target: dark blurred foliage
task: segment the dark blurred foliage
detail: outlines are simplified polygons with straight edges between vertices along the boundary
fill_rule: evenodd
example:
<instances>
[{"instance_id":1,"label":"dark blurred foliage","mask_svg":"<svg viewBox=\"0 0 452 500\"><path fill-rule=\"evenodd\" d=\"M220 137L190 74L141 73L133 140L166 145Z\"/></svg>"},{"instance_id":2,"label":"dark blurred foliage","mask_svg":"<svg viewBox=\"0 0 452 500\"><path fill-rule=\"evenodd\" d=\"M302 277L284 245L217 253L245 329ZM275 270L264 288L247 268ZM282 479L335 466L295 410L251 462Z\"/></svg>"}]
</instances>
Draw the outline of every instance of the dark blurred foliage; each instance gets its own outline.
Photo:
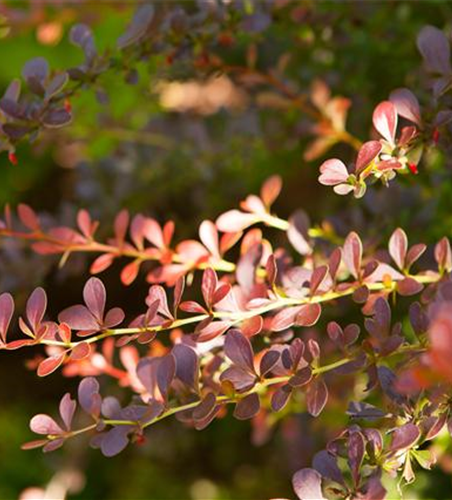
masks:
<instances>
[{"instance_id":1,"label":"dark blurred foliage","mask_svg":"<svg viewBox=\"0 0 452 500\"><path fill-rule=\"evenodd\" d=\"M175 86L164 104L162 82L206 82L201 73L182 60L169 66L163 55L139 64L140 79L136 85L128 85L113 72L103 76L101 85L73 98L74 124L58 132L45 134L37 143L18 147L19 166L10 166L6 154L1 154L0 204L24 202L62 222L72 221L77 208L86 207L107 226L121 208L149 213L160 220L175 219L179 238L194 236L201 220L215 217L254 190L273 172L283 176L284 193L275 210L285 216L301 205L316 223L328 218L343 235L352 228L378 240L386 240L394 228L402 224L412 240L430 243L452 230L450 203L452 184L444 181L450 167L439 153L429 154L419 175L370 192L363 203L332 195L316 181L321 157L307 162L303 155L312 138L304 114L295 109L275 109L263 105L265 94L233 79L203 91L212 93L211 102L197 101L180 112L168 108L180 99ZM175 420L152 427L145 445L132 447L118 457L108 460L76 440L66 449L47 457L38 451L20 452L19 445L29 438L27 424L30 414L50 409L57 396L69 389L66 381L55 375L42 381L24 369L23 353L2 356L0 399L1 454L0 499L16 498L25 487L47 484L58 471L80 469L86 476L86 486L70 498L137 499L252 499L291 496L290 477L294 470L309 463L311 449L319 449L330 436L319 437L311 431L315 424L296 412L265 445L252 446L250 425L228 419L218 421L201 433L187 430ZM218 49L231 65L246 65L250 57L261 70L287 64L286 77L305 93L316 78L326 81L334 93L351 99L348 130L365 140L369 134L372 109L395 88L406 85L422 94L419 57L415 43L417 33L424 24L451 29L452 5L445 1L324 2L308 1L279 1L270 24L264 31L250 29L224 34L235 40ZM30 57L45 56L53 69L80 63L80 52L66 40L69 29L76 22L85 22L93 28L99 50L114 46L135 6L133 2L47 2L0 2L1 91L20 73L23 65ZM23 299L33 286L44 283L49 292L52 307L56 312L79 299L87 263L75 257L60 271L54 259L38 257L16 243L3 241L0 265L0 288L12 290ZM451 482L439 469L419 478L411 498L448 498ZM127 291L120 285L115 268L104 275L113 302L118 297L130 312L137 308L135 297L143 297L147 290L142 280ZM328 152L328 156L351 157L352 151L348 145L338 145ZM232 106L215 105L214 98L222 93L233 100ZM181 1L183 9L195 11L197 5ZM250 11L264 3L244 2ZM342 425L331 412L332 429Z\"/></svg>"}]
</instances>

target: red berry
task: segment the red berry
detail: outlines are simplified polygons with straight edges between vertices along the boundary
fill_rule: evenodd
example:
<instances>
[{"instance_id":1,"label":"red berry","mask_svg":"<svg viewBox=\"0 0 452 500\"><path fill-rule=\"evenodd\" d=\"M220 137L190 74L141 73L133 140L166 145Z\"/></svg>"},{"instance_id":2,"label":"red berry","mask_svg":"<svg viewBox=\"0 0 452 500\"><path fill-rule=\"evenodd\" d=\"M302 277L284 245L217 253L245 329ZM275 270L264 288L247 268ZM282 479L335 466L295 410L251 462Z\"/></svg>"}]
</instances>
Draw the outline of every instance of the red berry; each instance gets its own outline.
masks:
<instances>
[{"instance_id":1,"label":"red berry","mask_svg":"<svg viewBox=\"0 0 452 500\"><path fill-rule=\"evenodd\" d=\"M416 175L418 174L418 170L416 164L412 163L408 163L408 167L411 172Z\"/></svg>"},{"instance_id":2,"label":"red berry","mask_svg":"<svg viewBox=\"0 0 452 500\"><path fill-rule=\"evenodd\" d=\"M71 103L69 99L65 99L64 103L64 107L67 112L70 113L71 113L72 109L72 107Z\"/></svg>"},{"instance_id":3,"label":"red berry","mask_svg":"<svg viewBox=\"0 0 452 500\"><path fill-rule=\"evenodd\" d=\"M432 139L435 145L437 145L439 141L440 135L439 131L437 127L435 127L432 133Z\"/></svg>"},{"instance_id":4,"label":"red berry","mask_svg":"<svg viewBox=\"0 0 452 500\"><path fill-rule=\"evenodd\" d=\"M18 159L15 153L13 152L9 152L8 157L9 160L12 165L17 165L18 163Z\"/></svg>"}]
</instances>

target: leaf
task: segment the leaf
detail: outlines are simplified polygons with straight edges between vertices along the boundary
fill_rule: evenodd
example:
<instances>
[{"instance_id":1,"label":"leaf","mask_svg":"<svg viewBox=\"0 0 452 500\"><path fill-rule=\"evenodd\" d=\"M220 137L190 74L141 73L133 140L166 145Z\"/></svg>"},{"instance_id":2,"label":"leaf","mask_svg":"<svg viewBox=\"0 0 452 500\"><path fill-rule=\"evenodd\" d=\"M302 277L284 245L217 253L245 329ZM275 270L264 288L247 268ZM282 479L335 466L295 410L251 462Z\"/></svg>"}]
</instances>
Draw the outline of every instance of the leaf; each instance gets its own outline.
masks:
<instances>
[{"instance_id":1,"label":"leaf","mask_svg":"<svg viewBox=\"0 0 452 500\"><path fill-rule=\"evenodd\" d=\"M294 248L302 255L309 255L312 251L308 230L309 232L310 223L309 218L303 210L298 210L289 217L289 227L287 231L287 237Z\"/></svg>"},{"instance_id":2,"label":"leaf","mask_svg":"<svg viewBox=\"0 0 452 500\"><path fill-rule=\"evenodd\" d=\"M41 119L44 126L48 128L59 128L69 124L72 120L72 116L70 112L69 112L64 108L58 108L54 109L51 109L47 112L45 114Z\"/></svg>"},{"instance_id":3,"label":"leaf","mask_svg":"<svg viewBox=\"0 0 452 500\"><path fill-rule=\"evenodd\" d=\"M268 350L262 357L260 361L259 368L259 373L262 378L271 371L280 359L280 352L273 350Z\"/></svg>"},{"instance_id":4,"label":"leaf","mask_svg":"<svg viewBox=\"0 0 452 500\"><path fill-rule=\"evenodd\" d=\"M234 209L224 213L217 218L216 223L217 228L221 231L227 233L233 233L242 231L252 225L259 221L259 217L254 214L250 214L239 211L239 210Z\"/></svg>"},{"instance_id":5,"label":"leaf","mask_svg":"<svg viewBox=\"0 0 452 500\"><path fill-rule=\"evenodd\" d=\"M87 358L91 353L91 345L86 342L81 342L76 345L72 350L70 356L71 361L78 361Z\"/></svg>"},{"instance_id":6,"label":"leaf","mask_svg":"<svg viewBox=\"0 0 452 500\"><path fill-rule=\"evenodd\" d=\"M246 420L252 418L259 412L260 408L260 402L259 397L255 392L239 400L234 410L234 417L239 420Z\"/></svg>"},{"instance_id":7,"label":"leaf","mask_svg":"<svg viewBox=\"0 0 452 500\"><path fill-rule=\"evenodd\" d=\"M322 493L321 482L322 477L316 470L309 468L304 468L295 473L292 479L292 484L295 492L300 500L326 500Z\"/></svg>"},{"instance_id":8,"label":"leaf","mask_svg":"<svg viewBox=\"0 0 452 500\"><path fill-rule=\"evenodd\" d=\"M99 411L100 413L101 402L99 394L99 384L95 378L91 377L88 377L81 380L78 389L78 400L81 406L86 413L98 415Z\"/></svg>"},{"instance_id":9,"label":"leaf","mask_svg":"<svg viewBox=\"0 0 452 500\"><path fill-rule=\"evenodd\" d=\"M101 324L103 320L106 300L106 292L105 287L100 279L96 277L91 277L87 282L84 287L83 292L83 297L86 304L89 310L98 321Z\"/></svg>"},{"instance_id":10,"label":"leaf","mask_svg":"<svg viewBox=\"0 0 452 500\"><path fill-rule=\"evenodd\" d=\"M218 284L218 279L216 273L212 268L208 267L203 273L201 289L202 293L205 303L210 310L213 300L213 296Z\"/></svg>"},{"instance_id":11,"label":"leaf","mask_svg":"<svg viewBox=\"0 0 452 500\"><path fill-rule=\"evenodd\" d=\"M325 406L328 399L328 391L327 387L322 379L316 378L309 384L306 393L306 403L308 412L314 417L317 417L322 411Z\"/></svg>"},{"instance_id":12,"label":"leaf","mask_svg":"<svg viewBox=\"0 0 452 500\"><path fill-rule=\"evenodd\" d=\"M365 450L365 444L363 435L359 432L350 432L348 443L348 463L352 473L353 483L357 486L359 482L360 476L359 472L364 458Z\"/></svg>"},{"instance_id":13,"label":"leaf","mask_svg":"<svg viewBox=\"0 0 452 500\"><path fill-rule=\"evenodd\" d=\"M77 404L75 400L71 399L70 393L66 393L60 401L59 410L60 415L63 421L67 431L70 431L74 414L76 409Z\"/></svg>"},{"instance_id":14,"label":"leaf","mask_svg":"<svg viewBox=\"0 0 452 500\"><path fill-rule=\"evenodd\" d=\"M312 372L311 367L307 366L299 370L290 378L288 382L291 387L300 387L305 385L311 381L312 377Z\"/></svg>"},{"instance_id":15,"label":"leaf","mask_svg":"<svg viewBox=\"0 0 452 500\"><path fill-rule=\"evenodd\" d=\"M7 334L9 327L14 311L15 306L14 301L10 293L2 293L0 296L0 338L3 343L6 343L7 339Z\"/></svg>"},{"instance_id":16,"label":"leaf","mask_svg":"<svg viewBox=\"0 0 452 500\"><path fill-rule=\"evenodd\" d=\"M313 270L310 281L310 291L311 295L315 295L315 294L319 288L320 288L328 274L328 266L319 266Z\"/></svg>"},{"instance_id":17,"label":"leaf","mask_svg":"<svg viewBox=\"0 0 452 500\"><path fill-rule=\"evenodd\" d=\"M221 335L229 329L231 325L230 321L211 321L206 327L201 330L196 338L196 342L206 342L211 340Z\"/></svg>"},{"instance_id":18,"label":"leaf","mask_svg":"<svg viewBox=\"0 0 452 500\"><path fill-rule=\"evenodd\" d=\"M321 184L328 186L334 186L338 184L345 183L347 182L349 175L348 171L345 165L341 160L337 159L329 159L324 162L320 167L320 172L321 174L318 179Z\"/></svg>"},{"instance_id":19,"label":"leaf","mask_svg":"<svg viewBox=\"0 0 452 500\"><path fill-rule=\"evenodd\" d=\"M172 352L176 361L176 371L175 376L189 387L196 391L198 390L199 368L199 363L197 354L192 348L182 343L174 345Z\"/></svg>"},{"instance_id":20,"label":"leaf","mask_svg":"<svg viewBox=\"0 0 452 500\"><path fill-rule=\"evenodd\" d=\"M389 101L384 101L378 104L373 113L372 121L375 128L386 141L393 145L394 143L397 126L397 114L396 109L393 103Z\"/></svg>"},{"instance_id":21,"label":"leaf","mask_svg":"<svg viewBox=\"0 0 452 500\"><path fill-rule=\"evenodd\" d=\"M254 356L250 341L238 330L231 330L226 336L224 347L225 355L237 366L254 374Z\"/></svg>"},{"instance_id":22,"label":"leaf","mask_svg":"<svg viewBox=\"0 0 452 500\"><path fill-rule=\"evenodd\" d=\"M302 307L303 306L294 306L290 307L287 307L278 312L271 320L271 330L275 332L279 332L291 327L295 322L295 320Z\"/></svg>"},{"instance_id":23,"label":"leaf","mask_svg":"<svg viewBox=\"0 0 452 500\"><path fill-rule=\"evenodd\" d=\"M404 118L418 125L422 124L421 123L421 116L419 103L417 99L413 93L408 89L404 88L400 88L391 92L390 96L390 100L394 105L398 114Z\"/></svg>"},{"instance_id":24,"label":"leaf","mask_svg":"<svg viewBox=\"0 0 452 500\"><path fill-rule=\"evenodd\" d=\"M29 229L33 231L39 230L40 226L38 217L35 212L32 208L25 204L19 204L17 208L18 215L23 225Z\"/></svg>"},{"instance_id":25,"label":"leaf","mask_svg":"<svg viewBox=\"0 0 452 500\"><path fill-rule=\"evenodd\" d=\"M337 464L337 459L331 454L327 450L323 450L315 454L312 463L314 469L316 470L324 477L332 480L339 484L344 484L344 480L341 472Z\"/></svg>"},{"instance_id":26,"label":"leaf","mask_svg":"<svg viewBox=\"0 0 452 500\"><path fill-rule=\"evenodd\" d=\"M397 228L392 234L389 241L389 252L392 258L397 265L400 270L403 270L405 267L405 261L407 253L408 247L408 241L406 233L401 228Z\"/></svg>"},{"instance_id":27,"label":"leaf","mask_svg":"<svg viewBox=\"0 0 452 500\"><path fill-rule=\"evenodd\" d=\"M292 393L292 389L289 385L284 385L276 390L272 395L271 404L273 411L277 412L283 409L287 404Z\"/></svg>"},{"instance_id":28,"label":"leaf","mask_svg":"<svg viewBox=\"0 0 452 500\"><path fill-rule=\"evenodd\" d=\"M395 452L408 449L412 447L418 440L421 434L419 429L414 423L408 423L404 425L395 429L392 435L392 441L390 447L390 451Z\"/></svg>"},{"instance_id":29,"label":"leaf","mask_svg":"<svg viewBox=\"0 0 452 500\"><path fill-rule=\"evenodd\" d=\"M76 305L68 308L62 311L58 316L59 321L67 324L70 328L74 330L85 331L97 331L101 328L97 321L91 313L85 306L81 305Z\"/></svg>"},{"instance_id":30,"label":"leaf","mask_svg":"<svg viewBox=\"0 0 452 500\"><path fill-rule=\"evenodd\" d=\"M42 287L37 287L32 293L28 299L26 306L26 315L34 334L37 334L40 325L43 319L47 306L47 297L45 292Z\"/></svg>"},{"instance_id":31,"label":"leaf","mask_svg":"<svg viewBox=\"0 0 452 500\"><path fill-rule=\"evenodd\" d=\"M209 392L202 400L198 406L196 406L193 412L193 420L203 420L205 419L214 412L216 405L216 398L215 393Z\"/></svg>"},{"instance_id":32,"label":"leaf","mask_svg":"<svg viewBox=\"0 0 452 500\"><path fill-rule=\"evenodd\" d=\"M359 150L357 158L355 167L355 171L356 175L360 174L378 155L382 148L382 144L378 141L368 141L363 144Z\"/></svg>"},{"instance_id":33,"label":"leaf","mask_svg":"<svg viewBox=\"0 0 452 500\"><path fill-rule=\"evenodd\" d=\"M120 274L121 281L124 285L128 286L134 282L138 275L140 267L141 262L140 260L136 260L124 266Z\"/></svg>"},{"instance_id":34,"label":"leaf","mask_svg":"<svg viewBox=\"0 0 452 500\"><path fill-rule=\"evenodd\" d=\"M417 39L417 46L424 60L428 71L439 74L448 75L451 73L450 53L450 44L445 34L440 29L429 25L422 28Z\"/></svg>"},{"instance_id":35,"label":"leaf","mask_svg":"<svg viewBox=\"0 0 452 500\"><path fill-rule=\"evenodd\" d=\"M111 457L117 455L126 448L129 442L128 436L127 436L130 430L129 426L120 425L114 427L103 435L100 448L103 455L107 457Z\"/></svg>"},{"instance_id":36,"label":"leaf","mask_svg":"<svg viewBox=\"0 0 452 500\"><path fill-rule=\"evenodd\" d=\"M436 245L434 249L434 253L435 259L438 265L440 272L444 271L450 272L452 269L452 255L451 248L449 240L444 236Z\"/></svg>"},{"instance_id":37,"label":"leaf","mask_svg":"<svg viewBox=\"0 0 452 500\"><path fill-rule=\"evenodd\" d=\"M409 277L397 282L397 291L400 295L405 296L410 296L415 295L421 292L423 288L423 285L415 280L414 278Z\"/></svg>"},{"instance_id":38,"label":"leaf","mask_svg":"<svg viewBox=\"0 0 452 500\"><path fill-rule=\"evenodd\" d=\"M51 356L43 360L39 365L37 371L37 375L40 377L44 377L50 374L56 370L63 362L66 355L63 351L63 353L56 355Z\"/></svg>"},{"instance_id":39,"label":"leaf","mask_svg":"<svg viewBox=\"0 0 452 500\"><path fill-rule=\"evenodd\" d=\"M154 6L148 3L140 6L136 11L130 24L125 33L120 36L117 41L117 46L119 49L123 49L135 43L146 34L146 32L154 17Z\"/></svg>"},{"instance_id":40,"label":"leaf","mask_svg":"<svg viewBox=\"0 0 452 500\"><path fill-rule=\"evenodd\" d=\"M281 191L282 187L282 178L278 175L273 175L266 180L263 185L261 189L260 196L267 208L271 207L271 206L279 195Z\"/></svg>"},{"instance_id":41,"label":"leaf","mask_svg":"<svg viewBox=\"0 0 452 500\"><path fill-rule=\"evenodd\" d=\"M34 432L38 434L45 435L58 435L64 433L63 429L56 423L54 419L49 416L45 414L38 414L33 417L30 422L30 429Z\"/></svg>"},{"instance_id":42,"label":"leaf","mask_svg":"<svg viewBox=\"0 0 452 500\"><path fill-rule=\"evenodd\" d=\"M217 228L213 222L209 220L204 220L201 224L199 228L199 236L201 241L211 254L217 258L220 258L219 243L219 237L218 233Z\"/></svg>"},{"instance_id":43,"label":"leaf","mask_svg":"<svg viewBox=\"0 0 452 500\"><path fill-rule=\"evenodd\" d=\"M300 306L295 319L295 325L300 326L312 326L317 323L318 319L320 318L321 312L321 305L318 303L311 303Z\"/></svg>"},{"instance_id":44,"label":"leaf","mask_svg":"<svg viewBox=\"0 0 452 500\"><path fill-rule=\"evenodd\" d=\"M361 266L363 249L361 240L358 235L354 232L350 232L345 241L343 248L343 259L349 271L355 279L359 279Z\"/></svg>"},{"instance_id":45,"label":"leaf","mask_svg":"<svg viewBox=\"0 0 452 500\"><path fill-rule=\"evenodd\" d=\"M169 389L174 378L176 373L176 362L175 358L173 354L169 354L160 358L159 363L157 369L157 384L162 396L166 399Z\"/></svg>"},{"instance_id":46,"label":"leaf","mask_svg":"<svg viewBox=\"0 0 452 500\"><path fill-rule=\"evenodd\" d=\"M31 81L35 80L41 84L47 77L49 72L49 68L48 63L46 59L42 57L36 57L26 62L22 70L22 75L25 80L30 84Z\"/></svg>"}]
</instances>

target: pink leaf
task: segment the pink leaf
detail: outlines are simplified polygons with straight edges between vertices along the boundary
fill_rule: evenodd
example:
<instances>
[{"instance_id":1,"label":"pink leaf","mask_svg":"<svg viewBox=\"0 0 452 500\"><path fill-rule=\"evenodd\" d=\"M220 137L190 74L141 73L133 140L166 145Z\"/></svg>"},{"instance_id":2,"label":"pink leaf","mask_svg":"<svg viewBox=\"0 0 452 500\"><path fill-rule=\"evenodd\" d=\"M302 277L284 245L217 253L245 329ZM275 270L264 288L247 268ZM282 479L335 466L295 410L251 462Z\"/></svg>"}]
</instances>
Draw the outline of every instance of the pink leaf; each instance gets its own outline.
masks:
<instances>
[{"instance_id":1,"label":"pink leaf","mask_svg":"<svg viewBox=\"0 0 452 500\"><path fill-rule=\"evenodd\" d=\"M90 269L90 273L93 274L97 274L109 268L112 264L114 260L114 255L112 254L107 254L109 253L101 255L95 259L91 265Z\"/></svg>"},{"instance_id":2,"label":"pink leaf","mask_svg":"<svg viewBox=\"0 0 452 500\"><path fill-rule=\"evenodd\" d=\"M47 305L47 297L45 291L41 287L37 287L32 293L27 301L26 310L27 317L31 327L32 327L34 333L36 334L38 330L44 316Z\"/></svg>"},{"instance_id":3,"label":"pink leaf","mask_svg":"<svg viewBox=\"0 0 452 500\"><path fill-rule=\"evenodd\" d=\"M259 221L259 219L256 215L252 214L248 214L235 209L226 212L219 216L216 221L216 225L219 230L223 232L229 233L233 233L242 231L255 223Z\"/></svg>"},{"instance_id":4,"label":"pink leaf","mask_svg":"<svg viewBox=\"0 0 452 500\"><path fill-rule=\"evenodd\" d=\"M54 419L49 416L45 414L38 414L33 417L30 422L30 429L34 432L38 434L47 435L58 435L64 433L63 429L56 423Z\"/></svg>"},{"instance_id":5,"label":"pink leaf","mask_svg":"<svg viewBox=\"0 0 452 500\"><path fill-rule=\"evenodd\" d=\"M76 305L68 308L64 310L60 313L58 317L59 321L67 324L71 329L76 330L92 330L97 331L100 327L99 323L96 319L86 307L82 305Z\"/></svg>"},{"instance_id":6,"label":"pink leaf","mask_svg":"<svg viewBox=\"0 0 452 500\"><path fill-rule=\"evenodd\" d=\"M122 270L120 274L120 278L122 283L127 286L128 286L134 282L138 275L140 267L140 261L136 260L126 265Z\"/></svg>"},{"instance_id":7,"label":"pink leaf","mask_svg":"<svg viewBox=\"0 0 452 500\"><path fill-rule=\"evenodd\" d=\"M201 224L199 228L199 236L201 241L204 245L209 251L212 255L218 258L220 257L219 246L219 238L217 229L215 225L212 221L208 220L204 220Z\"/></svg>"},{"instance_id":8,"label":"pink leaf","mask_svg":"<svg viewBox=\"0 0 452 500\"><path fill-rule=\"evenodd\" d=\"M408 248L408 240L405 232L401 228L397 228L393 233L390 238L389 243L389 252L392 258L397 265L399 269L403 270L405 265L405 260Z\"/></svg>"},{"instance_id":9,"label":"pink leaf","mask_svg":"<svg viewBox=\"0 0 452 500\"><path fill-rule=\"evenodd\" d=\"M306 468L300 470L293 475L292 482L295 492L300 500L326 500L322 493L321 484L322 476L315 470L310 468Z\"/></svg>"},{"instance_id":10,"label":"pink leaf","mask_svg":"<svg viewBox=\"0 0 452 500\"><path fill-rule=\"evenodd\" d=\"M39 220L36 214L32 208L25 204L20 204L17 209L19 218L24 225L25 226L33 231L39 230L40 226Z\"/></svg>"},{"instance_id":11,"label":"pink leaf","mask_svg":"<svg viewBox=\"0 0 452 500\"><path fill-rule=\"evenodd\" d=\"M362 257L363 248L362 247L362 243L359 237L355 232L351 232L347 237L344 244L343 251L343 258L346 265L348 269L355 279L359 279Z\"/></svg>"},{"instance_id":12,"label":"pink leaf","mask_svg":"<svg viewBox=\"0 0 452 500\"><path fill-rule=\"evenodd\" d=\"M393 103L389 101L384 101L378 104L373 113L373 124L375 128L380 134L383 138L391 144L394 144L395 135L397 126L397 114L396 109Z\"/></svg>"},{"instance_id":13,"label":"pink leaf","mask_svg":"<svg viewBox=\"0 0 452 500\"><path fill-rule=\"evenodd\" d=\"M320 172L321 174L318 179L321 184L329 186L333 186L337 184L344 183L348 180L349 174L346 167L342 161L338 159L329 159L322 164L320 168Z\"/></svg>"},{"instance_id":14,"label":"pink leaf","mask_svg":"<svg viewBox=\"0 0 452 500\"><path fill-rule=\"evenodd\" d=\"M71 399L70 393L66 393L63 397L60 402L59 409L60 415L66 427L66 430L70 431L73 418L76 408L77 404L75 400Z\"/></svg>"},{"instance_id":15,"label":"pink leaf","mask_svg":"<svg viewBox=\"0 0 452 500\"><path fill-rule=\"evenodd\" d=\"M0 339L6 344L7 333L14 311L14 301L12 297L9 293L4 293L0 295Z\"/></svg>"}]
</instances>

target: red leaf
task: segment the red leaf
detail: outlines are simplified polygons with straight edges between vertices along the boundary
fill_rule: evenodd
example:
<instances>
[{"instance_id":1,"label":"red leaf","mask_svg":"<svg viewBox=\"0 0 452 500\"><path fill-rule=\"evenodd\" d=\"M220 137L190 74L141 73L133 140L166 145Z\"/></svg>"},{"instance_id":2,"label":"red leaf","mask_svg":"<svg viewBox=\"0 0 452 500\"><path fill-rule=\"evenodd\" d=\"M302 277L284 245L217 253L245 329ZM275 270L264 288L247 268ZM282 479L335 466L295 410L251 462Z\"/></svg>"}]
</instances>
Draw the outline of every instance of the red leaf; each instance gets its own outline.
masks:
<instances>
[{"instance_id":1,"label":"red leaf","mask_svg":"<svg viewBox=\"0 0 452 500\"><path fill-rule=\"evenodd\" d=\"M396 109L393 103L389 101L383 101L376 107L373 113L373 124L375 128L380 134L383 138L391 144L394 144L395 136L397 125L397 114Z\"/></svg>"},{"instance_id":2,"label":"red leaf","mask_svg":"<svg viewBox=\"0 0 452 500\"><path fill-rule=\"evenodd\" d=\"M82 342L78 344L72 349L70 356L71 361L78 361L86 358L90 355L91 351L91 345L86 342Z\"/></svg>"},{"instance_id":3,"label":"red leaf","mask_svg":"<svg viewBox=\"0 0 452 500\"><path fill-rule=\"evenodd\" d=\"M65 353L63 353L49 357L43 360L39 365L37 371L38 376L44 377L50 374L56 370L63 362L65 358Z\"/></svg>"},{"instance_id":4,"label":"red leaf","mask_svg":"<svg viewBox=\"0 0 452 500\"><path fill-rule=\"evenodd\" d=\"M245 336L249 338L260 333L263 327L264 322L262 316L258 315L248 319L242 322L240 326L240 329Z\"/></svg>"},{"instance_id":5,"label":"red leaf","mask_svg":"<svg viewBox=\"0 0 452 500\"><path fill-rule=\"evenodd\" d=\"M206 342L215 338L221 335L230 328L231 325L229 321L213 321L200 331L196 339L198 343L199 342Z\"/></svg>"},{"instance_id":6,"label":"red leaf","mask_svg":"<svg viewBox=\"0 0 452 500\"><path fill-rule=\"evenodd\" d=\"M318 320L320 316L321 312L321 305L318 303L310 303L312 304L307 304L300 306L299 311L296 316L295 321L296 326L313 326Z\"/></svg>"},{"instance_id":7,"label":"red leaf","mask_svg":"<svg viewBox=\"0 0 452 500\"><path fill-rule=\"evenodd\" d=\"M282 187L282 178L278 175L273 175L265 181L261 189L260 196L267 208L271 206L279 195L281 191Z\"/></svg>"},{"instance_id":8,"label":"red leaf","mask_svg":"<svg viewBox=\"0 0 452 500\"><path fill-rule=\"evenodd\" d=\"M40 229L40 225L39 220L36 214L32 208L25 204L20 204L17 209L19 217L24 226L33 231L36 231Z\"/></svg>"},{"instance_id":9,"label":"red leaf","mask_svg":"<svg viewBox=\"0 0 452 500\"><path fill-rule=\"evenodd\" d=\"M234 417L239 420L246 420L252 418L259 412L260 408L260 402L259 397L255 392L239 400L234 410Z\"/></svg>"},{"instance_id":10,"label":"red leaf","mask_svg":"<svg viewBox=\"0 0 452 500\"><path fill-rule=\"evenodd\" d=\"M379 141L368 141L363 144L359 150L356 162L355 169L355 173L358 174L362 172L378 155L383 147Z\"/></svg>"},{"instance_id":11,"label":"red leaf","mask_svg":"<svg viewBox=\"0 0 452 500\"><path fill-rule=\"evenodd\" d=\"M129 222L129 214L127 210L123 208L117 215L114 222L114 231L117 245L122 246L126 235Z\"/></svg>"},{"instance_id":12,"label":"red leaf","mask_svg":"<svg viewBox=\"0 0 452 500\"><path fill-rule=\"evenodd\" d=\"M213 296L218 284L218 279L215 271L211 268L207 268L203 273L201 289L202 293L205 303L209 310L212 306L213 302Z\"/></svg>"},{"instance_id":13,"label":"red leaf","mask_svg":"<svg viewBox=\"0 0 452 500\"><path fill-rule=\"evenodd\" d=\"M206 314L207 312L201 305L194 301L185 301L180 304L180 309L185 312L193 313Z\"/></svg>"},{"instance_id":14,"label":"red leaf","mask_svg":"<svg viewBox=\"0 0 452 500\"><path fill-rule=\"evenodd\" d=\"M139 260L135 260L124 267L121 272L120 275L121 282L125 285L128 286L133 283L138 275L141 264Z\"/></svg>"},{"instance_id":15,"label":"red leaf","mask_svg":"<svg viewBox=\"0 0 452 500\"><path fill-rule=\"evenodd\" d=\"M328 399L328 391L327 387L322 379L316 378L309 385L306 392L306 403L308 412L313 416L316 417L320 414L325 406Z\"/></svg>"},{"instance_id":16,"label":"red leaf","mask_svg":"<svg viewBox=\"0 0 452 500\"><path fill-rule=\"evenodd\" d=\"M103 254L96 258L91 265L90 269L90 273L93 274L97 274L109 268L112 264L114 260L115 256L112 254Z\"/></svg>"}]
</instances>

